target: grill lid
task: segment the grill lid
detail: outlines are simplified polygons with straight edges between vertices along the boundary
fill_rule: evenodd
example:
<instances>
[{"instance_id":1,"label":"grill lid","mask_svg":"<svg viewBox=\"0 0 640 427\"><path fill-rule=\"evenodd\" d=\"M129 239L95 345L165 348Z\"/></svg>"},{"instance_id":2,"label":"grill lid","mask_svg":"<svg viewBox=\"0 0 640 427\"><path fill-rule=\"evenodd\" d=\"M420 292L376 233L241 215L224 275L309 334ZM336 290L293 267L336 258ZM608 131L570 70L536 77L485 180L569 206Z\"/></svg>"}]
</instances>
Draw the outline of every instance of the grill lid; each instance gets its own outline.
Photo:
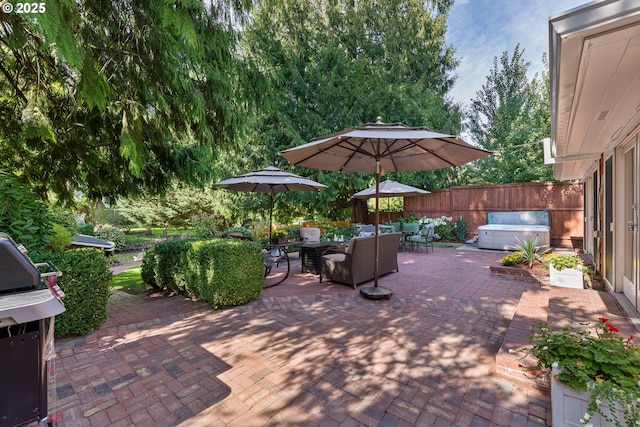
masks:
<instances>
[{"instance_id":1,"label":"grill lid","mask_svg":"<svg viewBox=\"0 0 640 427\"><path fill-rule=\"evenodd\" d=\"M0 293L13 292L37 288L41 283L41 276L39 270L27 256L23 246L19 245L6 233L0 233Z\"/></svg>"}]
</instances>

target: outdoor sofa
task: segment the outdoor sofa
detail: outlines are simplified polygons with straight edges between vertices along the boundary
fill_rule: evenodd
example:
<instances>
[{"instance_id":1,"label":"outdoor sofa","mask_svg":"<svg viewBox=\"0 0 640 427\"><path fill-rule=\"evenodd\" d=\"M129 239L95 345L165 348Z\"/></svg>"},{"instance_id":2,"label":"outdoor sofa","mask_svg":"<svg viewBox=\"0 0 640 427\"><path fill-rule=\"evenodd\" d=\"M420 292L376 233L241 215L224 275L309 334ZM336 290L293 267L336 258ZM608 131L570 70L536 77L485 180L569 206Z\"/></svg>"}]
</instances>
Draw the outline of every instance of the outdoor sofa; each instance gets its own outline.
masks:
<instances>
[{"instance_id":1,"label":"outdoor sofa","mask_svg":"<svg viewBox=\"0 0 640 427\"><path fill-rule=\"evenodd\" d=\"M350 285L355 289L357 285L374 279L375 247L375 236L366 237L352 237L345 253L328 253L322 256L320 262L320 282L325 278L331 281ZM402 233L387 233L379 235L379 255L378 276L399 270L397 257L399 245L402 237Z\"/></svg>"}]
</instances>

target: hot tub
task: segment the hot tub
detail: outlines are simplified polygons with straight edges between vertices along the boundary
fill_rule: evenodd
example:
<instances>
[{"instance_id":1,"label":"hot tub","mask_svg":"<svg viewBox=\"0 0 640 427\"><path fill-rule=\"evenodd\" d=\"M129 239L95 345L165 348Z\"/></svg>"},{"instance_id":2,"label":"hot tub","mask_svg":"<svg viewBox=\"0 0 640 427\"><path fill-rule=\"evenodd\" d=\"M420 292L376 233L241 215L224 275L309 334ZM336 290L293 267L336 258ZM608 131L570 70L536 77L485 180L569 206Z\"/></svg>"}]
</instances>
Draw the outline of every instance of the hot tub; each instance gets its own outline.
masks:
<instances>
[{"instance_id":1,"label":"hot tub","mask_svg":"<svg viewBox=\"0 0 640 427\"><path fill-rule=\"evenodd\" d=\"M488 224L484 225L478 227L478 247L485 249L515 250L516 238L522 241L532 240L537 238L537 246L550 245L550 236L549 211L523 211L521 212L490 212L487 218Z\"/></svg>"}]
</instances>

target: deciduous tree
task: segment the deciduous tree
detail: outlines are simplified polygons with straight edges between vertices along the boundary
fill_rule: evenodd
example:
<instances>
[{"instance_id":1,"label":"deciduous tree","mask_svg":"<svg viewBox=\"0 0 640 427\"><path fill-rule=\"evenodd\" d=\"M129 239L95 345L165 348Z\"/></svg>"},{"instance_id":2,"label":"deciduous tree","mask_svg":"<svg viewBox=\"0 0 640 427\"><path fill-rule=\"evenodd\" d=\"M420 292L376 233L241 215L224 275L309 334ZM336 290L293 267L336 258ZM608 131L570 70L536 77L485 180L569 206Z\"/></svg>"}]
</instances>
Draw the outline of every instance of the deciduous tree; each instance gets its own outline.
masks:
<instances>
[{"instance_id":1,"label":"deciduous tree","mask_svg":"<svg viewBox=\"0 0 640 427\"><path fill-rule=\"evenodd\" d=\"M523 52L518 44L510 57L507 51L499 59L495 56L493 67L490 71L486 82L478 92L469 109L468 128L473 141L496 154L476 161L475 166L468 169L470 182L480 184L545 181L552 179L552 171L550 166L544 164L543 157L542 139L550 135L549 92L548 75L536 76L529 82L527 73L530 63L524 61Z\"/></svg>"}]
</instances>

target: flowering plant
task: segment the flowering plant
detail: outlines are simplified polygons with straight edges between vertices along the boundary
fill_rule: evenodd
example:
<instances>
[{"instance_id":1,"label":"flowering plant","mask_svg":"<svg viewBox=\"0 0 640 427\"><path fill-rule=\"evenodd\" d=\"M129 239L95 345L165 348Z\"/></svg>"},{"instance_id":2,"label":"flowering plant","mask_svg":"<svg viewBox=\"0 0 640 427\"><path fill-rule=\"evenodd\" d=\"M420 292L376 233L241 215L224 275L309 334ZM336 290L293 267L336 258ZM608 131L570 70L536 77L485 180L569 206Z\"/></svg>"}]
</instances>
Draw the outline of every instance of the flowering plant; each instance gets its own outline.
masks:
<instances>
[{"instance_id":1,"label":"flowering plant","mask_svg":"<svg viewBox=\"0 0 640 427\"><path fill-rule=\"evenodd\" d=\"M553 366L559 368L560 372L557 378L560 382L576 389L591 392L591 397L585 416L581 420L584 424L596 413L606 420L620 427L624 425L631 426L640 425L640 348L633 344L633 336L625 338L620 335L618 329L602 316L591 330L574 330L566 327L559 331L553 331L547 323L539 322L534 325L535 333L529 337L535 344L524 349L524 353L534 355L538 361L534 369L548 369ZM619 420L613 419L602 411L600 404L606 400L609 404L612 415L618 407L624 414L625 425Z\"/></svg>"},{"instance_id":2,"label":"flowering plant","mask_svg":"<svg viewBox=\"0 0 640 427\"><path fill-rule=\"evenodd\" d=\"M273 229L271 233L272 238L286 238L288 235L287 231L283 229Z\"/></svg>"}]
</instances>

